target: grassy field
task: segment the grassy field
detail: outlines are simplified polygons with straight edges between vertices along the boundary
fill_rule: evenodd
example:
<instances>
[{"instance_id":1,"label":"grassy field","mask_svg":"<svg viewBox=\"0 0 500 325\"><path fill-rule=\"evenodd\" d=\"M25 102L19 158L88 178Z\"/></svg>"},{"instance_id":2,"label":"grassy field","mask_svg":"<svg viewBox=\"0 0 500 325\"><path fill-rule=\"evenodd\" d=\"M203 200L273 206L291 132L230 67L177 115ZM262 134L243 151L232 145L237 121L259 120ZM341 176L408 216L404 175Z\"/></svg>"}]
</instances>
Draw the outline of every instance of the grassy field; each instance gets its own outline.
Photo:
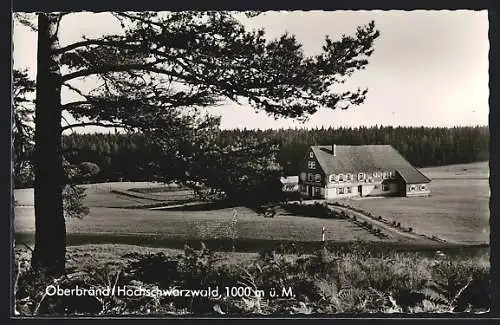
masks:
<instances>
[{"instance_id":1,"label":"grassy field","mask_svg":"<svg viewBox=\"0 0 500 325\"><path fill-rule=\"evenodd\" d=\"M489 179L489 167L488 162L475 162L477 163L448 165L447 166L429 167L420 169L423 173L429 177L434 180L439 179Z\"/></svg>"},{"instance_id":2,"label":"grassy field","mask_svg":"<svg viewBox=\"0 0 500 325\"><path fill-rule=\"evenodd\" d=\"M173 241L183 242L189 240L230 240L233 209L220 209L208 211L160 211L91 207L89 214L82 219L72 219L67 222L67 231L70 236L83 236L101 242L129 242L135 240L139 243L155 241L169 244ZM358 240L381 241L381 239L354 225L346 220L311 218L283 214L279 214L273 218L266 218L245 207L237 207L238 220L235 228L237 241L320 241L322 225L326 227L326 239L334 241L347 242ZM34 232L33 207L16 207L15 227L16 233L28 234Z\"/></svg>"},{"instance_id":3,"label":"grassy field","mask_svg":"<svg viewBox=\"0 0 500 325\"><path fill-rule=\"evenodd\" d=\"M180 200L185 200L193 197L192 191L187 190L175 189L175 191L157 191L149 192L144 189L158 189L160 184L152 182L114 182L112 183L102 183L83 185L86 189L86 198L84 203L88 207L123 208L128 208L146 205L158 204L160 202L170 202ZM34 202L33 193L33 189L21 189L15 190L14 196L18 206L32 207ZM138 189L143 189L143 191L138 191Z\"/></svg>"},{"instance_id":4,"label":"grassy field","mask_svg":"<svg viewBox=\"0 0 500 325\"><path fill-rule=\"evenodd\" d=\"M490 234L489 227L489 199L490 195L489 184L489 170L487 162L462 165L455 165L439 167L425 168L420 171L432 179L430 185L432 196L420 198L386 198L351 200L345 203L376 215L380 215L399 222L405 226L411 226L417 231L436 235L442 238L470 244L483 243L488 243Z\"/></svg>"},{"instance_id":5,"label":"grassy field","mask_svg":"<svg viewBox=\"0 0 500 325\"><path fill-rule=\"evenodd\" d=\"M327 219L294 216L280 210L275 218L266 218L245 207L237 207L238 221L233 231L231 224L233 209L216 209L200 211L154 211L147 209L128 209L139 205L158 204L159 200L170 201L191 195L186 191L158 191L159 183L140 183L124 182L87 185L85 205L90 208L90 213L82 219L67 220L68 244L117 243L180 248L187 241L211 241L216 245L227 246L235 233L239 247L264 246L281 241L316 242L321 241L321 227L326 226L326 241L345 243L358 240L382 243L391 242L395 239L380 239L347 220ZM418 231L469 244L489 243L489 192L487 163L449 166L423 169L424 173L434 179L431 184L432 196L425 198L385 198L346 201L348 204L397 221ZM33 239L34 225L33 193L32 189L15 190L16 205L14 226L17 240L30 243ZM152 191L131 191L138 188L152 188ZM138 192L135 196L128 192ZM147 197L155 194L154 198Z\"/></svg>"},{"instance_id":6,"label":"grassy field","mask_svg":"<svg viewBox=\"0 0 500 325\"><path fill-rule=\"evenodd\" d=\"M232 224L233 208L205 210L201 211L130 209L128 208L157 203L156 197L148 200L147 195L160 195L165 202L174 201L181 196L185 197L189 195L188 191L159 191L159 184L143 182L138 183L125 182L87 185L85 204L90 210L89 214L82 219L67 220L68 243L72 244L111 243L136 244L179 248L187 241L211 241L213 245L227 247L234 234L240 247L266 246L266 244L282 241L321 241L322 226L326 226L326 240L341 242L348 242L360 240L373 241L383 240L346 220L309 218L292 215L282 210L273 218L266 218L245 207L236 207L238 221L233 232ZM24 242L32 242L35 227L32 189L16 190L15 196L16 202L14 228L18 239ZM152 188L154 191L137 191L138 188Z\"/></svg>"}]
</instances>

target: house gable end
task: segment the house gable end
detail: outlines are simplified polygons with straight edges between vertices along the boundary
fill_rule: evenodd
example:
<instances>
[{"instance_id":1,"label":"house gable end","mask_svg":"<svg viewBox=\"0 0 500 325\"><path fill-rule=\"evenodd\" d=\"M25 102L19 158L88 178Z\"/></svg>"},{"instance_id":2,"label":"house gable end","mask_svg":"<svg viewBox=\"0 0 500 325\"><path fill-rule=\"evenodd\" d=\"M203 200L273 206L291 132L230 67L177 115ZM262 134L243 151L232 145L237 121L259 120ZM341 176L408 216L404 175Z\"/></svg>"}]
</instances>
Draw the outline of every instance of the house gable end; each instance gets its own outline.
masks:
<instances>
[{"instance_id":1,"label":"house gable end","mask_svg":"<svg viewBox=\"0 0 500 325\"><path fill-rule=\"evenodd\" d=\"M316 154L312 148L310 146L306 154L302 163L301 169L301 173L306 175L301 176L301 180L306 181L307 181L307 174L313 174L313 182L315 182L316 173L317 174L321 175L321 183L324 184L325 182L325 172ZM314 168L310 168L309 164L310 162L314 162Z\"/></svg>"}]
</instances>

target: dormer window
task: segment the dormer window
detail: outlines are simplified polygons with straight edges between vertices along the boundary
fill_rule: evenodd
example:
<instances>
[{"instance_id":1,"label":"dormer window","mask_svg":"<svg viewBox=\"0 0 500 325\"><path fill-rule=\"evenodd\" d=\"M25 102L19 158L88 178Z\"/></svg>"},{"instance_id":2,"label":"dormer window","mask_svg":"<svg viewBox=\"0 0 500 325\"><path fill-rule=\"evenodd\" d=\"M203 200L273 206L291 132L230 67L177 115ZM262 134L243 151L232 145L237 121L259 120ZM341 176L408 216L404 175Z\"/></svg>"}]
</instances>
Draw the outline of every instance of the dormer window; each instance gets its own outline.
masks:
<instances>
[{"instance_id":1,"label":"dormer window","mask_svg":"<svg viewBox=\"0 0 500 325\"><path fill-rule=\"evenodd\" d=\"M358 173L358 179L359 181L364 180L365 176L365 174L363 173Z\"/></svg>"},{"instance_id":2,"label":"dormer window","mask_svg":"<svg viewBox=\"0 0 500 325\"><path fill-rule=\"evenodd\" d=\"M339 182L343 182L344 180L344 175L343 174L339 174L338 176L338 180Z\"/></svg>"},{"instance_id":3,"label":"dormer window","mask_svg":"<svg viewBox=\"0 0 500 325\"><path fill-rule=\"evenodd\" d=\"M315 169L315 161L309 161L308 164L308 168L311 169Z\"/></svg>"},{"instance_id":4,"label":"dormer window","mask_svg":"<svg viewBox=\"0 0 500 325\"><path fill-rule=\"evenodd\" d=\"M335 182L335 176L337 175L333 174L329 176L329 182L331 183Z\"/></svg>"},{"instance_id":5,"label":"dormer window","mask_svg":"<svg viewBox=\"0 0 500 325\"><path fill-rule=\"evenodd\" d=\"M347 175L346 173L346 181L351 181L352 179L352 174L348 173Z\"/></svg>"}]
</instances>

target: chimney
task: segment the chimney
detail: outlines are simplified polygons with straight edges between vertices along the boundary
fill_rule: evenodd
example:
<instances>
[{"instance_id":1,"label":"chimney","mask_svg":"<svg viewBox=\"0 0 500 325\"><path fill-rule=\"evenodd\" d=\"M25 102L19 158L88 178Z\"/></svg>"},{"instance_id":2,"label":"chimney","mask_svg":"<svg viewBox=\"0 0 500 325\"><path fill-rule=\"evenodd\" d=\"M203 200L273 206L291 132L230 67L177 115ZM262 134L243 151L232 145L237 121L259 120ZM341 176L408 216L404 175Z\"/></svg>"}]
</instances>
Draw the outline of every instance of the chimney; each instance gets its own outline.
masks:
<instances>
[{"instance_id":1,"label":"chimney","mask_svg":"<svg viewBox=\"0 0 500 325\"><path fill-rule=\"evenodd\" d=\"M335 158L336 155L336 144L332 144L332 153Z\"/></svg>"}]
</instances>

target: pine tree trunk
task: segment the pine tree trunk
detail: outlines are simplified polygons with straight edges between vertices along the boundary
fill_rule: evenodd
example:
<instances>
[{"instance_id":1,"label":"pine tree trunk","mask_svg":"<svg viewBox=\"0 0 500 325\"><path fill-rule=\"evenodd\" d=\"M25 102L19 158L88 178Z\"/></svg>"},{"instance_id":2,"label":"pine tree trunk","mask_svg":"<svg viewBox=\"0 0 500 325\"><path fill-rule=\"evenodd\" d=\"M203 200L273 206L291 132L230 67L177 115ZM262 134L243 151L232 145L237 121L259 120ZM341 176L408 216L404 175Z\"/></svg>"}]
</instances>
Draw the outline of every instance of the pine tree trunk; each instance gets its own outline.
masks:
<instances>
[{"instance_id":1,"label":"pine tree trunk","mask_svg":"<svg viewBox=\"0 0 500 325\"><path fill-rule=\"evenodd\" d=\"M49 275L63 274L65 267L66 233L62 197L63 171L61 145L61 93L59 56L54 54L54 50L59 46L57 31L59 15L40 13L38 17L38 34L35 127L35 152L34 165L35 177L34 194L36 231L35 236L35 247L32 259L32 267Z\"/></svg>"}]
</instances>

